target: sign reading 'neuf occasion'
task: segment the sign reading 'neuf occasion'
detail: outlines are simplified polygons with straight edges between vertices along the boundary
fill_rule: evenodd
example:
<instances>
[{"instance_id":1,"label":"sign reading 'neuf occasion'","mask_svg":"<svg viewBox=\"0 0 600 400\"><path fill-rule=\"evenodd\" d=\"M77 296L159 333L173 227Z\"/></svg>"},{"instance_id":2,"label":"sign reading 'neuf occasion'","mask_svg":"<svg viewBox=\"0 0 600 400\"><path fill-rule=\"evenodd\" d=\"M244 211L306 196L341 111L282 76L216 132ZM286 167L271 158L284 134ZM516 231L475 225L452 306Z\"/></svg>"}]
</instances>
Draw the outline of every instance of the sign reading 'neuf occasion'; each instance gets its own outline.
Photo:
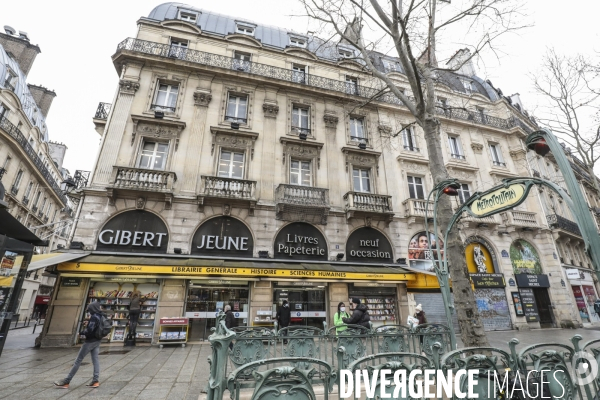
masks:
<instances>
[{"instance_id":1,"label":"sign reading 'neuf occasion'","mask_svg":"<svg viewBox=\"0 0 600 400\"><path fill-rule=\"evenodd\" d=\"M479 217L492 214L517 205L524 199L527 194L523 185L519 184L514 184L504 188L498 189L487 194L475 200L470 206L470 212Z\"/></svg>"},{"instance_id":2,"label":"sign reading 'neuf occasion'","mask_svg":"<svg viewBox=\"0 0 600 400\"><path fill-rule=\"evenodd\" d=\"M356 229L349 237L346 246L346 260L360 262L373 262L388 263L393 262L393 253L391 244L388 240L382 233L375 229L367 227Z\"/></svg>"},{"instance_id":3,"label":"sign reading 'neuf occasion'","mask_svg":"<svg viewBox=\"0 0 600 400\"><path fill-rule=\"evenodd\" d=\"M98 236L96 250L107 250L123 252L129 252L166 253L168 242L168 231L166 226L162 220L154 214L146 211L137 210L122 213L114 217L105 224Z\"/></svg>"},{"instance_id":4,"label":"sign reading 'neuf occasion'","mask_svg":"<svg viewBox=\"0 0 600 400\"><path fill-rule=\"evenodd\" d=\"M217 217L204 222L198 229L194 235L192 242L191 253L218 256L253 257L253 238L251 233L247 226L242 222L232 217Z\"/></svg>"},{"instance_id":5,"label":"sign reading 'neuf occasion'","mask_svg":"<svg viewBox=\"0 0 600 400\"><path fill-rule=\"evenodd\" d=\"M274 258L302 259L311 260L328 260L328 254L326 242L322 233L315 227L309 224L297 222L288 225L281 229L275 238L274 251Z\"/></svg>"}]
</instances>

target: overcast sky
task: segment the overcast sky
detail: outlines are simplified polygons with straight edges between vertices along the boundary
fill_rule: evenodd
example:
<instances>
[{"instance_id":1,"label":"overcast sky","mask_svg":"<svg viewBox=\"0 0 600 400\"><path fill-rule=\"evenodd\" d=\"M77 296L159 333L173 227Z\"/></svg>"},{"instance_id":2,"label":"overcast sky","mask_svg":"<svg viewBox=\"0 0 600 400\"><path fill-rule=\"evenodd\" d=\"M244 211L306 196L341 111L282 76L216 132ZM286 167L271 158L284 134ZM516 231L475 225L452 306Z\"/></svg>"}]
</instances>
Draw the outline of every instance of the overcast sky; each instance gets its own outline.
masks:
<instances>
[{"instance_id":1,"label":"overcast sky","mask_svg":"<svg viewBox=\"0 0 600 400\"><path fill-rule=\"evenodd\" d=\"M92 170L100 138L94 129L92 119L99 101L112 102L119 77L110 59L120 41L136 35L138 18L147 15L160 2L136 0L105 0L100 2L29 0L3 2L0 23L28 33L32 43L39 45L42 52L37 58L29 75L28 82L55 90L57 94L47 120L51 140L64 143L69 147L64 164L72 173L77 169ZM597 22L600 6L599 0L523 0L527 5L533 27L505 39L504 54L499 63L495 60L486 61L484 70L477 74L485 79L489 79L507 95L519 92L526 108L532 110L539 102L532 90L531 80L527 73L535 71L540 58L548 46L553 46L560 52L594 54L600 50L600 28ZM307 32L307 19L291 16L302 14L296 0L228 0L214 1L199 0L187 2L193 6L266 24Z\"/></svg>"}]
</instances>

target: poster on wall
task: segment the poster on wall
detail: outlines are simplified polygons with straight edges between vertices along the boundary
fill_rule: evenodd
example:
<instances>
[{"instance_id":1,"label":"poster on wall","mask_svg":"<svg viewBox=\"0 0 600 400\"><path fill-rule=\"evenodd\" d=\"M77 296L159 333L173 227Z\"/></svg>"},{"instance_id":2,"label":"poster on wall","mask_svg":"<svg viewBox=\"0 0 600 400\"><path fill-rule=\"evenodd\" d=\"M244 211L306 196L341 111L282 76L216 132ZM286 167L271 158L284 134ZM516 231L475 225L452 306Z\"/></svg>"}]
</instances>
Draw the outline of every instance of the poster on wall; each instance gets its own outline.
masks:
<instances>
[{"instance_id":1,"label":"poster on wall","mask_svg":"<svg viewBox=\"0 0 600 400\"><path fill-rule=\"evenodd\" d=\"M525 317L527 322L539 322L539 315L533 289L519 289L520 296L523 307Z\"/></svg>"},{"instance_id":2,"label":"poster on wall","mask_svg":"<svg viewBox=\"0 0 600 400\"><path fill-rule=\"evenodd\" d=\"M543 273L539 256L535 248L528 242L522 239L517 239L510 245L510 257L514 274L525 274L538 275Z\"/></svg>"},{"instance_id":3,"label":"poster on wall","mask_svg":"<svg viewBox=\"0 0 600 400\"><path fill-rule=\"evenodd\" d=\"M474 274L490 273L490 274L495 272L492 254L484 244L479 242L473 242L466 245L465 250L465 254L469 273Z\"/></svg>"},{"instance_id":4,"label":"poster on wall","mask_svg":"<svg viewBox=\"0 0 600 400\"><path fill-rule=\"evenodd\" d=\"M483 321L484 329L487 331L510 329L511 325L511 322L509 310L504 289L475 289L474 294L478 309Z\"/></svg>"},{"instance_id":5,"label":"poster on wall","mask_svg":"<svg viewBox=\"0 0 600 400\"><path fill-rule=\"evenodd\" d=\"M524 312L523 305L521 299L521 298L518 292L511 292L511 294L515 311L516 315L519 316L524 316Z\"/></svg>"},{"instance_id":6,"label":"poster on wall","mask_svg":"<svg viewBox=\"0 0 600 400\"><path fill-rule=\"evenodd\" d=\"M434 266L433 262L438 259L438 247L439 249L439 256L443 257L444 246L442 241L437 239L433 233L428 234L423 231L414 235L409 242L408 250L409 266L418 269L430 272L434 272ZM429 243L431 243L431 250L429 250Z\"/></svg>"},{"instance_id":7,"label":"poster on wall","mask_svg":"<svg viewBox=\"0 0 600 400\"><path fill-rule=\"evenodd\" d=\"M589 318L587 310L586 303L583 292L580 286L572 286L572 290L575 298L575 302L579 312L581 318Z\"/></svg>"}]
</instances>

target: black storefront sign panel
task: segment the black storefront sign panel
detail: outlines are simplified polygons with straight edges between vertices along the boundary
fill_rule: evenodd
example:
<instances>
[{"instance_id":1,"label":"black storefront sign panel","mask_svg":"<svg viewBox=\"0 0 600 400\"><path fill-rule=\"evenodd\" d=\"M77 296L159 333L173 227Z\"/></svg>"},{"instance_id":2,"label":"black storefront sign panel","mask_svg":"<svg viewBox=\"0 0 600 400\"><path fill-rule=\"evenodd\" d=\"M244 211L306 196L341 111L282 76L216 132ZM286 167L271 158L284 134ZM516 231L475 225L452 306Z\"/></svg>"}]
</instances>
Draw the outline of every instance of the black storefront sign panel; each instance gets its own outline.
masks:
<instances>
[{"instance_id":1,"label":"black storefront sign panel","mask_svg":"<svg viewBox=\"0 0 600 400\"><path fill-rule=\"evenodd\" d=\"M275 238L274 249L274 258L283 259L312 260L328 260L327 244L323 235L317 228L309 224L300 222L296 222L288 225L281 229Z\"/></svg>"},{"instance_id":2,"label":"black storefront sign panel","mask_svg":"<svg viewBox=\"0 0 600 400\"><path fill-rule=\"evenodd\" d=\"M253 237L248 227L241 221L235 218L224 216L210 219L202 224L197 230L192 240L191 254L199 254L215 256L252 257L254 248Z\"/></svg>"},{"instance_id":3,"label":"black storefront sign panel","mask_svg":"<svg viewBox=\"0 0 600 400\"><path fill-rule=\"evenodd\" d=\"M519 291L520 297L523 307L523 311L527 322L539 322L539 314L534 294L533 289L520 288Z\"/></svg>"},{"instance_id":4,"label":"black storefront sign panel","mask_svg":"<svg viewBox=\"0 0 600 400\"><path fill-rule=\"evenodd\" d=\"M363 263L367 262L380 263L393 263L393 252L392 247L385 235L376 229L368 227L364 227L356 230L349 236L346 246L346 261L359 262Z\"/></svg>"},{"instance_id":5,"label":"black storefront sign panel","mask_svg":"<svg viewBox=\"0 0 600 400\"><path fill-rule=\"evenodd\" d=\"M550 287L548 276L544 274L535 275L531 274L515 274L516 281L518 287L522 287L545 288Z\"/></svg>"},{"instance_id":6,"label":"black storefront sign panel","mask_svg":"<svg viewBox=\"0 0 600 400\"><path fill-rule=\"evenodd\" d=\"M81 284L82 278L65 278L63 277L61 282L61 286L66 287L77 287L81 286Z\"/></svg>"},{"instance_id":7,"label":"black storefront sign panel","mask_svg":"<svg viewBox=\"0 0 600 400\"><path fill-rule=\"evenodd\" d=\"M142 210L134 210L122 213L114 217L106 223L99 234L96 249L104 251L134 252L145 253L166 253L168 244L169 237L167 227L160 217L150 212Z\"/></svg>"},{"instance_id":8,"label":"black storefront sign panel","mask_svg":"<svg viewBox=\"0 0 600 400\"><path fill-rule=\"evenodd\" d=\"M502 288L506 286L503 274L499 274L493 273L494 274L482 273L476 274L469 274L475 288Z\"/></svg>"}]
</instances>

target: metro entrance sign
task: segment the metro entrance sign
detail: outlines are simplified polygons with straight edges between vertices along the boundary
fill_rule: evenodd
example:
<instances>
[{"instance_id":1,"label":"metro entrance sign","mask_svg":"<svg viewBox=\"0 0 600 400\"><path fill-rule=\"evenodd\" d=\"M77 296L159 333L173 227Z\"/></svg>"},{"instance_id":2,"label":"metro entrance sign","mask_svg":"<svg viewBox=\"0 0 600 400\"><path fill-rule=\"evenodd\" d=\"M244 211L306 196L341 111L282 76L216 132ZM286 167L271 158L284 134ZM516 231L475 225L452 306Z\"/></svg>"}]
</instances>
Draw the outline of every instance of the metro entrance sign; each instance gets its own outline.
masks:
<instances>
[{"instance_id":1,"label":"metro entrance sign","mask_svg":"<svg viewBox=\"0 0 600 400\"><path fill-rule=\"evenodd\" d=\"M467 209L468 212L474 216L479 218L489 216L517 206L523 202L527 197L531 185L524 186L523 184L513 184L511 185L483 193L472 201Z\"/></svg>"}]
</instances>

